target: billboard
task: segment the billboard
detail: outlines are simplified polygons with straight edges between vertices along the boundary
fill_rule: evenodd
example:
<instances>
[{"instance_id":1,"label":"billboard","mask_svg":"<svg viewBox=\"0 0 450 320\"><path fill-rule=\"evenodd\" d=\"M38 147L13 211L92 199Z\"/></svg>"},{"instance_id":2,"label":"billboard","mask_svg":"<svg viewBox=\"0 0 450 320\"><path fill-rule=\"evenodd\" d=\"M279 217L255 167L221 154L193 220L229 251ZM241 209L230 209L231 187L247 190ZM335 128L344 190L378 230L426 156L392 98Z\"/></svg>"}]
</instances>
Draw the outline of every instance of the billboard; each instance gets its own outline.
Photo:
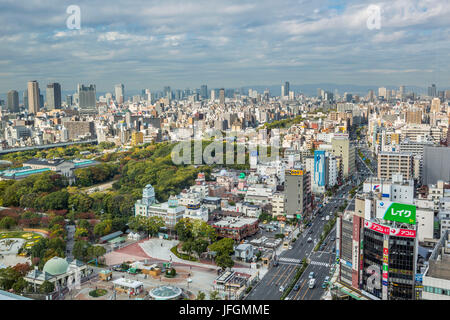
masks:
<instances>
[{"instance_id":1,"label":"billboard","mask_svg":"<svg viewBox=\"0 0 450 320\"><path fill-rule=\"evenodd\" d=\"M386 220L400 222L400 223L415 224L416 222L416 206L408 204L403 204L394 202L386 201L377 201L377 218L380 218Z\"/></svg>"},{"instance_id":2,"label":"billboard","mask_svg":"<svg viewBox=\"0 0 450 320\"><path fill-rule=\"evenodd\" d=\"M364 223L366 228L386 235L395 236L401 237L416 238L416 230L406 229L395 228L378 224L369 221L365 221Z\"/></svg>"},{"instance_id":3,"label":"billboard","mask_svg":"<svg viewBox=\"0 0 450 320\"><path fill-rule=\"evenodd\" d=\"M316 185L321 186L325 186L325 173L326 169L325 164L325 151L321 150L316 150L314 153L314 181Z\"/></svg>"}]
</instances>

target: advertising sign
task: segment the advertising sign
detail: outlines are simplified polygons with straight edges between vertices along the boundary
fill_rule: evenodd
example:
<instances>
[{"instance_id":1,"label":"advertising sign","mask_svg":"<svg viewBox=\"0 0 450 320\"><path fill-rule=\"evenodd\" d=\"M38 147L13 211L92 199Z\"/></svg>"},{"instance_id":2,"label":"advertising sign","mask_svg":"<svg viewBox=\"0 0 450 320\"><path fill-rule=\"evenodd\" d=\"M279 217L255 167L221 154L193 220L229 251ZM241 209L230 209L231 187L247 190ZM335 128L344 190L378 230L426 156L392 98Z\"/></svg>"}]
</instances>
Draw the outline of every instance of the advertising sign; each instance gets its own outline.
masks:
<instances>
[{"instance_id":1,"label":"advertising sign","mask_svg":"<svg viewBox=\"0 0 450 320\"><path fill-rule=\"evenodd\" d=\"M377 201L377 217L385 220L392 221L401 222L399 223L416 224L416 206L407 204L404 204L387 201Z\"/></svg>"},{"instance_id":2,"label":"advertising sign","mask_svg":"<svg viewBox=\"0 0 450 320\"><path fill-rule=\"evenodd\" d=\"M316 185L321 186L325 186L325 169L326 171L325 162L325 151L320 150L314 152L314 181Z\"/></svg>"},{"instance_id":3,"label":"advertising sign","mask_svg":"<svg viewBox=\"0 0 450 320\"><path fill-rule=\"evenodd\" d=\"M303 170L291 170L290 173L292 175L303 175L304 171L303 173Z\"/></svg>"},{"instance_id":4,"label":"advertising sign","mask_svg":"<svg viewBox=\"0 0 450 320\"><path fill-rule=\"evenodd\" d=\"M365 227L371 230L384 234L394 236L402 237L415 238L416 236L416 230L405 229L395 228L391 228L391 227L378 224L369 221L365 221Z\"/></svg>"}]
</instances>

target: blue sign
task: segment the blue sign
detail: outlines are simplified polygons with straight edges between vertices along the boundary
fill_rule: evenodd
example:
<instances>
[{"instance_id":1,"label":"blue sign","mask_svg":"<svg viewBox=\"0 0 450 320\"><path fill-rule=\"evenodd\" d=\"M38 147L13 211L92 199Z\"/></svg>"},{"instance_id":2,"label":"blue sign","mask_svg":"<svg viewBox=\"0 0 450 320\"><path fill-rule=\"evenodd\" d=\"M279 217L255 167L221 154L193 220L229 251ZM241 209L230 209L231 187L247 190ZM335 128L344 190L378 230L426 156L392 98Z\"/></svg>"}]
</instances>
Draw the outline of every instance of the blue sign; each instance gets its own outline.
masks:
<instances>
[{"instance_id":1,"label":"blue sign","mask_svg":"<svg viewBox=\"0 0 450 320\"><path fill-rule=\"evenodd\" d=\"M388 282L385 280L382 281L383 286L388 286Z\"/></svg>"},{"instance_id":2,"label":"blue sign","mask_svg":"<svg viewBox=\"0 0 450 320\"><path fill-rule=\"evenodd\" d=\"M421 283L423 282L423 274L415 274L415 281Z\"/></svg>"},{"instance_id":3,"label":"blue sign","mask_svg":"<svg viewBox=\"0 0 450 320\"><path fill-rule=\"evenodd\" d=\"M325 161L325 151L320 150L314 152L314 182L319 186L325 186L325 176L326 172Z\"/></svg>"}]
</instances>

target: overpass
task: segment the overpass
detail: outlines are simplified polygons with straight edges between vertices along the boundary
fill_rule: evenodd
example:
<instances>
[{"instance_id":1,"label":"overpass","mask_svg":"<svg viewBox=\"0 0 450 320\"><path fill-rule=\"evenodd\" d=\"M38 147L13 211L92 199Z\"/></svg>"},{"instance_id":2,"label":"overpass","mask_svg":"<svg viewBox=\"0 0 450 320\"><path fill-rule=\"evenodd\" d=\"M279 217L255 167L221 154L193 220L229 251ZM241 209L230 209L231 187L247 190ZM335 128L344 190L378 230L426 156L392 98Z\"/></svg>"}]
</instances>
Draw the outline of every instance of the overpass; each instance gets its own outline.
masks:
<instances>
[{"instance_id":1,"label":"overpass","mask_svg":"<svg viewBox=\"0 0 450 320\"><path fill-rule=\"evenodd\" d=\"M48 149L58 147L62 147L79 144L97 144L98 140L96 139L91 139L93 140L74 141L70 142L66 142L51 144L42 145L27 147L12 148L0 150L0 155L5 154L23 151L27 151L37 149Z\"/></svg>"}]
</instances>

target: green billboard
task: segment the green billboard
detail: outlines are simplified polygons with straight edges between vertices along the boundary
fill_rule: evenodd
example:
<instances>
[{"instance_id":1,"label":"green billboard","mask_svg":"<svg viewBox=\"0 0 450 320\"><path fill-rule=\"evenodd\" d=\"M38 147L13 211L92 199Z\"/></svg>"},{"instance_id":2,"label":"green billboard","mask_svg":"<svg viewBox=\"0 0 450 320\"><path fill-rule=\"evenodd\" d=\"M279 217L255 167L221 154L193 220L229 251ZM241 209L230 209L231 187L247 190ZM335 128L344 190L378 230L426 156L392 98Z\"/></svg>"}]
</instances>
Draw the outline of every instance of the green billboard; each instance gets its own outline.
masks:
<instances>
[{"instance_id":1,"label":"green billboard","mask_svg":"<svg viewBox=\"0 0 450 320\"><path fill-rule=\"evenodd\" d=\"M401 222L401 223L414 224L416 223L416 206L407 204L393 203L392 203L385 212L383 219L385 220Z\"/></svg>"}]
</instances>

